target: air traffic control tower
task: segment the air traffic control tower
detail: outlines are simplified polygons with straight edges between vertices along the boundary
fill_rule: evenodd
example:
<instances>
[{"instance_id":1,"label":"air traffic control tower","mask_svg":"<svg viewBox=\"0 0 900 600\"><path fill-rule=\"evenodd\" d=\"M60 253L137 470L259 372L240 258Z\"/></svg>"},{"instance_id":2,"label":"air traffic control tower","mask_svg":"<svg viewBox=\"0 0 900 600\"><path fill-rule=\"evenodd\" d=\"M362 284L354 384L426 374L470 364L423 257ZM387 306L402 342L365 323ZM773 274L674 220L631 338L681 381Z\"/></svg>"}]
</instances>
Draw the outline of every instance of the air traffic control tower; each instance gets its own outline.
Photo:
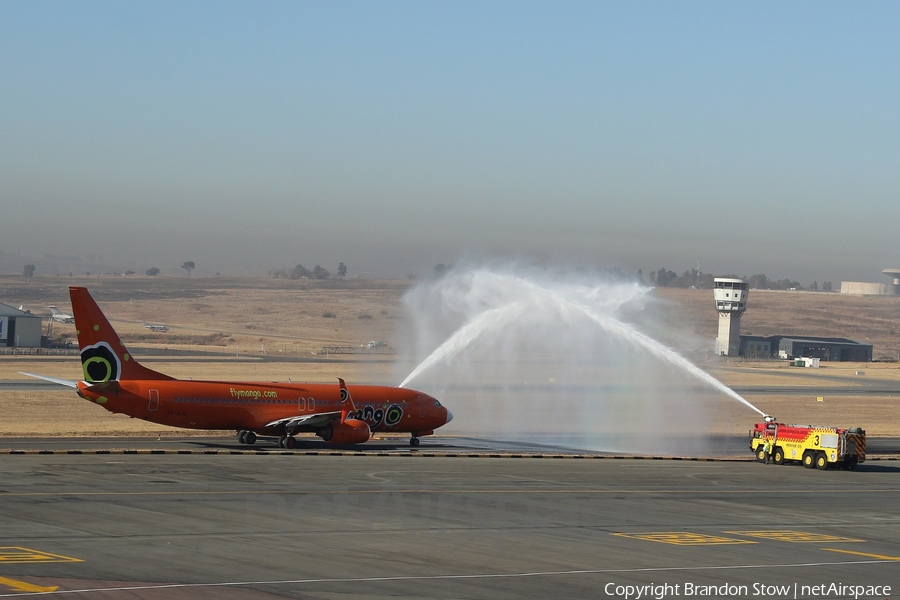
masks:
<instances>
[{"instance_id":1,"label":"air traffic control tower","mask_svg":"<svg viewBox=\"0 0 900 600\"><path fill-rule=\"evenodd\" d=\"M749 292L748 283L740 279L724 278L714 278L714 293L719 320L718 333L715 350L716 354L722 356L738 356L740 348L740 318L745 311Z\"/></svg>"}]
</instances>

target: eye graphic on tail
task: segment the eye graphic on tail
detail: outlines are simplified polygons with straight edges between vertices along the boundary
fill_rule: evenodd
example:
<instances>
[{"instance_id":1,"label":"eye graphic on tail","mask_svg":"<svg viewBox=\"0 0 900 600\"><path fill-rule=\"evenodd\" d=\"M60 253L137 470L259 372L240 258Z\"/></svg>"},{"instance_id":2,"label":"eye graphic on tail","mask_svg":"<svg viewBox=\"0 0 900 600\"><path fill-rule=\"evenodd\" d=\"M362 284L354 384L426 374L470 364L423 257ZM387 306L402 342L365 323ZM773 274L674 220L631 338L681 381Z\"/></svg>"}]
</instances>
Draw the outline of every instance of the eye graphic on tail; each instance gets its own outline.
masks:
<instances>
[{"instance_id":1,"label":"eye graphic on tail","mask_svg":"<svg viewBox=\"0 0 900 600\"><path fill-rule=\"evenodd\" d=\"M113 380L119 380L121 369L121 364L118 357L107 342L99 342L99 343L83 348L81 352L81 358L85 380L92 383L100 383Z\"/></svg>"}]
</instances>

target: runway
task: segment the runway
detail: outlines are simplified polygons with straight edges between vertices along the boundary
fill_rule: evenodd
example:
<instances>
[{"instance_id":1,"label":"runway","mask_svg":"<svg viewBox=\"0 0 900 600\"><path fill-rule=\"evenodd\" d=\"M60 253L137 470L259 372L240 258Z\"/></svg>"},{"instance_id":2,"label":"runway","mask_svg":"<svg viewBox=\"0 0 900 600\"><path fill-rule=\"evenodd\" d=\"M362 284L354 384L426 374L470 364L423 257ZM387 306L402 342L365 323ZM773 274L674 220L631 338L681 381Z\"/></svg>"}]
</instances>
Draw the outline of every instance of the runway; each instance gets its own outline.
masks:
<instances>
[{"instance_id":1,"label":"runway","mask_svg":"<svg viewBox=\"0 0 900 600\"><path fill-rule=\"evenodd\" d=\"M511 459L476 453L448 457L427 451L424 441L418 452L385 446L364 454L284 452L219 453L221 449L176 454L4 454L0 461L0 597L53 592L62 598L571 598L625 597L627 586L672 585L667 597L687 597L688 586L726 586L718 597L794 598L795 589L823 584L882 586L874 596L888 597L900 590L900 514L900 462L869 461L854 472L821 471L732 460L697 462L667 460Z\"/></svg>"},{"instance_id":2,"label":"runway","mask_svg":"<svg viewBox=\"0 0 900 600\"><path fill-rule=\"evenodd\" d=\"M137 451L145 453L262 453L277 452L305 454L316 453L329 454L339 452L355 454L408 453L472 454L575 455L603 455L608 453L585 450L573 445L543 443L536 441L492 440L452 436L428 436L421 438L421 447L410 448L408 435L381 437L360 445L339 445L327 443L312 435L298 435L295 439L298 446L292 450L277 448L276 439L260 437L255 445L240 445L234 435L224 436L148 437L0 438L0 454L12 452L41 453L90 453L116 451ZM735 456L750 458L746 436L720 436L712 439L710 445L719 449L710 456Z\"/></svg>"},{"instance_id":3,"label":"runway","mask_svg":"<svg viewBox=\"0 0 900 600\"><path fill-rule=\"evenodd\" d=\"M839 396L891 396L900 395L900 382L889 380L816 374L823 384L815 387L781 385L731 386L732 390L744 396L765 395L807 396L814 395ZM583 394L618 393L627 392L630 388L621 384L597 383L588 385L530 384L476 385L456 384L444 386L445 391L465 392L482 391L514 391L519 394L545 394L552 393ZM56 391L68 389L64 386L46 381L23 379L1 379L0 384L0 391ZM692 391L698 394L709 394L712 390L707 386L681 386L682 391ZM802 378L806 373L789 373L778 373L783 378Z\"/></svg>"},{"instance_id":4,"label":"runway","mask_svg":"<svg viewBox=\"0 0 900 600\"><path fill-rule=\"evenodd\" d=\"M423 437L420 448L411 448L408 443L409 437L402 436L375 439L365 444L340 446L326 443L313 436L296 436L297 447L291 451L278 448L274 438L262 438L252 446L240 445L234 436L186 436L182 437L92 437L60 438L54 437L0 438L0 455L12 453L77 454L105 453L216 454L269 453L313 455L343 453L355 455L402 454L422 454L462 456L468 455L491 456L564 456L603 457L632 456L608 452L590 451L572 445L540 443L536 441L506 441L453 436ZM700 456L680 458L741 459L752 460L746 436L721 436L710 436L707 446L709 451ZM900 437L868 437L867 452L871 460L900 456ZM652 454L640 458L655 458Z\"/></svg>"}]
</instances>

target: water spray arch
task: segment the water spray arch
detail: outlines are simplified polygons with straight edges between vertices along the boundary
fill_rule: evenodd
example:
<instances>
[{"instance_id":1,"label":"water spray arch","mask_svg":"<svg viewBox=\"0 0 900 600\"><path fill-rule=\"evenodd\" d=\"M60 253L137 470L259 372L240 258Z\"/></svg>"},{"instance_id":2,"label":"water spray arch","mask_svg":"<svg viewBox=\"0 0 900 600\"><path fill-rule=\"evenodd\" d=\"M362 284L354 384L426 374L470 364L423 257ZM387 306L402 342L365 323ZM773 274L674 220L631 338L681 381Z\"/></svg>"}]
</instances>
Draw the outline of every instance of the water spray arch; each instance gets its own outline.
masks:
<instances>
[{"instance_id":1,"label":"water spray arch","mask_svg":"<svg viewBox=\"0 0 900 600\"><path fill-rule=\"evenodd\" d=\"M446 404L454 406L454 414L475 413L477 423L503 423L477 432L508 439L565 438L575 446L594 449L645 450L648 445L661 450L656 430L690 427L698 423L696 406L686 398L694 392L684 378L699 382L710 391L726 396L763 415L756 407L683 356L624 321L618 314L624 305L642 304L649 289L638 284L549 277L545 274L475 269L456 273L411 292L406 299L421 338L433 341L430 349L402 381L401 387L413 382L440 395ZM542 354L560 358L567 346L580 346L587 361L571 355L553 366L534 358L542 353L534 340L543 338L550 348ZM454 329L421 333L444 320L455 323ZM625 423L633 435L623 436L611 430L610 423ZM614 371L627 373L621 381L611 383L607 376ZM623 360L617 355L622 344L631 348ZM679 411L664 402L662 396L677 401ZM468 433L465 419L458 416L461 433ZM572 367L577 363L585 367L582 374ZM543 372L562 375L540 379ZM683 411L693 411L692 419L685 419ZM662 364L670 370L657 376ZM673 387L668 379L682 379ZM588 363L599 356L599 366Z\"/></svg>"}]
</instances>

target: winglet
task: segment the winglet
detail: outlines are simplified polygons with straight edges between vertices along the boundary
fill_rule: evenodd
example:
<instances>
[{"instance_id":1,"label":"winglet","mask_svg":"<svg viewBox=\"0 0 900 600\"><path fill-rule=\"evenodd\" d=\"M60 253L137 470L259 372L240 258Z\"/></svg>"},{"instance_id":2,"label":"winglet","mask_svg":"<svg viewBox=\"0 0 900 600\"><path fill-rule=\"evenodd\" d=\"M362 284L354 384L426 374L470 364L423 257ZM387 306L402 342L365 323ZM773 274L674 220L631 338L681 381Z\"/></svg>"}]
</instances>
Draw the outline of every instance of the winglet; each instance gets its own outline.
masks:
<instances>
[{"instance_id":1,"label":"winglet","mask_svg":"<svg viewBox=\"0 0 900 600\"><path fill-rule=\"evenodd\" d=\"M338 377L340 388L341 414L341 422L344 422L351 413L356 413L356 407L343 379Z\"/></svg>"}]
</instances>

